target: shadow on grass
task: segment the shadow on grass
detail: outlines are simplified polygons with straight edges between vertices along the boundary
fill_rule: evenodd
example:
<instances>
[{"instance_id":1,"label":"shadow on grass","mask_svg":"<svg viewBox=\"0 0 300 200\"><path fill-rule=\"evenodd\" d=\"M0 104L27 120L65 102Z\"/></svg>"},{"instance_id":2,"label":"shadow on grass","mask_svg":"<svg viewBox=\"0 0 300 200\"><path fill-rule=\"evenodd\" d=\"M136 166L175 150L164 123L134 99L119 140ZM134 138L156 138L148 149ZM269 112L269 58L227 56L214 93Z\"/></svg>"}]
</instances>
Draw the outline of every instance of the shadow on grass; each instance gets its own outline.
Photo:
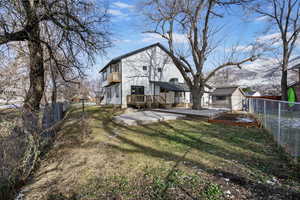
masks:
<instances>
[{"instance_id":1,"label":"shadow on grass","mask_svg":"<svg viewBox=\"0 0 300 200\"><path fill-rule=\"evenodd\" d=\"M192 125L189 123L182 121L179 123L186 123L185 127L190 127L199 131L199 137L194 136L187 133L192 131L178 128L167 122L161 122L157 125L163 126L163 131L152 127L154 125L141 125L137 127L126 126L115 123L112 119L115 112L110 109L96 110L88 111L90 117L102 123L104 129L106 133L114 137L123 143L134 147L134 149L127 149L115 144L107 144L110 148L127 153L140 153L149 156L162 159L168 161L175 161L177 164L180 161L185 161L191 165L199 168L215 176L220 173L229 178L236 184L253 191L268 191L267 193L261 192L261 195L266 197L273 193L279 193L289 195L287 199L296 199L300 197L300 193L295 191L291 191L282 187L272 186L263 184L259 184L248 178L243 176L222 170L208 167L208 166L198 161L177 155L168 151L164 151L140 144L130 139L126 138L126 134L123 130L132 132L149 137L152 137L157 140L164 139L180 144L188 149L195 149L199 151L214 155L214 156L231 160L235 160L239 163L261 172L277 177L279 176L278 172L290 173L287 177L299 183L299 174L296 167L294 174L292 169L285 170L280 168L280 165L276 164L277 159L273 156L266 160L251 156L224 148L201 140L202 135L207 135L224 141L229 144L255 152L263 153L263 151L259 151L248 145L244 146L236 142L231 141L232 138L237 137L245 139L249 138L252 141L257 143L269 142L266 135L257 137L259 138L252 140L249 134L244 138L239 131L242 129L237 129L215 125L212 127L206 127L205 133L200 132L203 131L203 127ZM218 128L231 129L225 133L220 133ZM282 163L286 162L286 157L280 154L278 158L282 159ZM166 129L170 129L175 133L171 135L165 132ZM256 134L262 134L262 133L254 131L250 133L256 138ZM94 145L88 142L84 147L91 147ZM116 133L115 129L123 129L121 133ZM226 134L226 136L222 137L218 134Z\"/></svg>"}]
</instances>

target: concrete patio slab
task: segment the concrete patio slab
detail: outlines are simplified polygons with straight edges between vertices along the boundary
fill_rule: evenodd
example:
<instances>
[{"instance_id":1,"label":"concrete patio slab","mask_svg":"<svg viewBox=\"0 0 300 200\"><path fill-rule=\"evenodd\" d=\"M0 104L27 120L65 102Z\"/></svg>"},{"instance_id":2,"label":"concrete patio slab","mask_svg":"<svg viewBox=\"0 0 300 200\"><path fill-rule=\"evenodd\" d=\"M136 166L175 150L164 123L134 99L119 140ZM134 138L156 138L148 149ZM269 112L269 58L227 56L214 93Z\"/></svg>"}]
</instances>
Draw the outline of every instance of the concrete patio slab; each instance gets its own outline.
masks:
<instances>
[{"instance_id":1,"label":"concrete patio slab","mask_svg":"<svg viewBox=\"0 0 300 200\"><path fill-rule=\"evenodd\" d=\"M138 111L140 112L135 112L119 115L121 116L116 116L113 118L115 122L120 123L127 125L134 125L147 124L161 121L174 120L186 117L185 115L181 114L176 114L159 112L151 111Z\"/></svg>"},{"instance_id":2,"label":"concrete patio slab","mask_svg":"<svg viewBox=\"0 0 300 200\"><path fill-rule=\"evenodd\" d=\"M173 108L171 109L153 109L153 111L168 113L178 114L182 114L183 115L197 117L211 119L216 117L224 113L228 112L228 110L216 109L209 109L197 110L182 108Z\"/></svg>"}]
</instances>

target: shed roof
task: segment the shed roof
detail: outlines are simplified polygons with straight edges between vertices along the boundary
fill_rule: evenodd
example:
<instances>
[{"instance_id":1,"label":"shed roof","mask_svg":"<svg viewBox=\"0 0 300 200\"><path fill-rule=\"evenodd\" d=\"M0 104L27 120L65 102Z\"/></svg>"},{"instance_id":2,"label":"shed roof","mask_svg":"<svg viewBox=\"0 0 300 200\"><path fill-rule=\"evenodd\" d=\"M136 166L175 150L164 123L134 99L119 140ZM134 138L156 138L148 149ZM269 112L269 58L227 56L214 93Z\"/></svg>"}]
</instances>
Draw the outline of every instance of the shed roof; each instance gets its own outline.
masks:
<instances>
[{"instance_id":1,"label":"shed roof","mask_svg":"<svg viewBox=\"0 0 300 200\"><path fill-rule=\"evenodd\" d=\"M156 81L152 81L150 82L154 83L162 88L163 88L169 91L184 92L189 92L190 90L188 86L189 85L187 85L183 83L172 83L168 82Z\"/></svg>"},{"instance_id":2,"label":"shed roof","mask_svg":"<svg viewBox=\"0 0 300 200\"><path fill-rule=\"evenodd\" d=\"M159 43L157 43L150 45L133 51L127 53L120 56L114 58L103 67L99 72L101 72L109 66L109 65L114 64L118 62L123 59L135 54L139 53L143 51L151 48L156 46L160 47L163 51L168 52L168 51L163 45Z\"/></svg>"},{"instance_id":3,"label":"shed roof","mask_svg":"<svg viewBox=\"0 0 300 200\"><path fill-rule=\"evenodd\" d=\"M228 87L220 87L215 89L211 94L211 95L216 96L231 96L237 88L238 89L240 88L237 86L230 86ZM243 93L242 90L241 92Z\"/></svg>"},{"instance_id":4,"label":"shed roof","mask_svg":"<svg viewBox=\"0 0 300 200\"><path fill-rule=\"evenodd\" d=\"M288 85L288 87L292 87L300 85L300 82L292 82L292 83Z\"/></svg>"}]
</instances>

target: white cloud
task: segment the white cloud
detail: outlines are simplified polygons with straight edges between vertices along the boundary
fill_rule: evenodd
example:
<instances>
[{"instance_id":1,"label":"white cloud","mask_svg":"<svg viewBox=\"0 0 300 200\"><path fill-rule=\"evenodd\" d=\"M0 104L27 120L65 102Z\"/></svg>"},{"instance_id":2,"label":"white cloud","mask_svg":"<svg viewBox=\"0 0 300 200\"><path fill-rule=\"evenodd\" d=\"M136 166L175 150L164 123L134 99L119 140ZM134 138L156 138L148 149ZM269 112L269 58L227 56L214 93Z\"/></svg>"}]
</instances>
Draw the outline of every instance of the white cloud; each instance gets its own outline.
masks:
<instances>
[{"instance_id":1,"label":"white cloud","mask_svg":"<svg viewBox=\"0 0 300 200\"><path fill-rule=\"evenodd\" d=\"M282 45L281 36L282 35L279 32L275 33L274 33L258 37L255 41L261 44L268 44L274 47L277 47ZM298 44L299 46L300 44L300 37L299 37L296 42L296 48ZM288 32L287 35L289 37L291 36L291 32Z\"/></svg>"},{"instance_id":2,"label":"white cloud","mask_svg":"<svg viewBox=\"0 0 300 200\"><path fill-rule=\"evenodd\" d=\"M145 33L144 36L141 41L144 42L159 42L163 41L163 38L160 38L162 37L156 34L149 33Z\"/></svg>"},{"instance_id":3,"label":"white cloud","mask_svg":"<svg viewBox=\"0 0 300 200\"><path fill-rule=\"evenodd\" d=\"M237 46L236 49L238 51L251 51L253 48L253 46L251 45L246 46L240 45L242 46Z\"/></svg>"},{"instance_id":4,"label":"white cloud","mask_svg":"<svg viewBox=\"0 0 300 200\"><path fill-rule=\"evenodd\" d=\"M116 43L126 43L133 42L131 40L127 39L117 39L113 41Z\"/></svg>"},{"instance_id":5,"label":"white cloud","mask_svg":"<svg viewBox=\"0 0 300 200\"><path fill-rule=\"evenodd\" d=\"M108 14L116 16L126 16L128 15L124 13L119 10L115 9L108 9L107 13L108 11Z\"/></svg>"},{"instance_id":6,"label":"white cloud","mask_svg":"<svg viewBox=\"0 0 300 200\"><path fill-rule=\"evenodd\" d=\"M188 41L187 36L183 34L175 33L174 32L173 36L175 43L187 43Z\"/></svg>"},{"instance_id":7,"label":"white cloud","mask_svg":"<svg viewBox=\"0 0 300 200\"><path fill-rule=\"evenodd\" d=\"M262 43L267 42L272 40L272 41L280 39L281 36L280 33L274 33L270 34L258 37L256 40L257 42Z\"/></svg>"},{"instance_id":8,"label":"white cloud","mask_svg":"<svg viewBox=\"0 0 300 200\"><path fill-rule=\"evenodd\" d=\"M226 48L225 51L226 52L236 51L247 52L252 50L253 48L253 46L251 45L237 45L239 46L235 46L230 48Z\"/></svg>"},{"instance_id":9,"label":"white cloud","mask_svg":"<svg viewBox=\"0 0 300 200\"><path fill-rule=\"evenodd\" d=\"M134 8L134 6L129 4L118 1L116 2L114 2L113 5L119 8L124 9L130 9Z\"/></svg>"},{"instance_id":10,"label":"white cloud","mask_svg":"<svg viewBox=\"0 0 300 200\"><path fill-rule=\"evenodd\" d=\"M268 20L268 17L266 16L261 16L256 18L255 17L255 21L259 22Z\"/></svg>"},{"instance_id":11,"label":"white cloud","mask_svg":"<svg viewBox=\"0 0 300 200\"><path fill-rule=\"evenodd\" d=\"M160 35L152 33L147 33L145 34L144 35L144 36L142 40L142 42L161 42L166 40L164 39L160 36ZM173 36L174 43L181 44L186 43L188 42L187 37L183 34L178 33L174 33Z\"/></svg>"}]
</instances>

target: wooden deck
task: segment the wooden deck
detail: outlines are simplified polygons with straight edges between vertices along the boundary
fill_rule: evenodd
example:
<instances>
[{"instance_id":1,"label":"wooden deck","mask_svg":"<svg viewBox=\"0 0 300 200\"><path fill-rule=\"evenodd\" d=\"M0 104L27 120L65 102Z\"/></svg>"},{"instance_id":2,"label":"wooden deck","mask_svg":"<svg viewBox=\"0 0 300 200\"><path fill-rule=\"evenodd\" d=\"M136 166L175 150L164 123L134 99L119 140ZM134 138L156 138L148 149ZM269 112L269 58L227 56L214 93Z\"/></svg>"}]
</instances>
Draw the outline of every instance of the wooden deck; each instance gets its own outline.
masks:
<instances>
[{"instance_id":1,"label":"wooden deck","mask_svg":"<svg viewBox=\"0 0 300 200\"><path fill-rule=\"evenodd\" d=\"M127 98L127 105L131 106L142 107L157 107L162 104L166 104L166 101L162 96L158 95L128 95Z\"/></svg>"}]
</instances>

